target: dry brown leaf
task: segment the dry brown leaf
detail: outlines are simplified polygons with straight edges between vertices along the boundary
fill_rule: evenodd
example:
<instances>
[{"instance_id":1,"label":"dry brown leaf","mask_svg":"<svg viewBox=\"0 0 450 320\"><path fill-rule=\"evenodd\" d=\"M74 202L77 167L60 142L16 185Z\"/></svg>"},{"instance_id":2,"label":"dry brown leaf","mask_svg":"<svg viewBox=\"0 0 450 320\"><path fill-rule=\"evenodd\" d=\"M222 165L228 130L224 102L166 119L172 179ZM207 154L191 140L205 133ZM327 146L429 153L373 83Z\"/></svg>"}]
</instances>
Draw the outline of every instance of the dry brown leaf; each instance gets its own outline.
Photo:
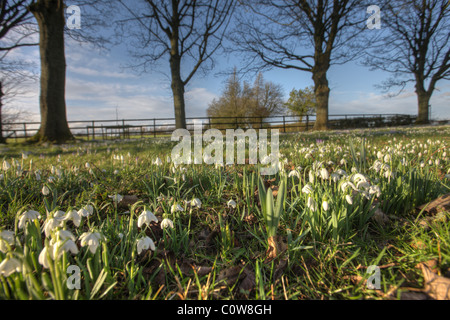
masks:
<instances>
[{"instance_id":1,"label":"dry brown leaf","mask_svg":"<svg viewBox=\"0 0 450 320\"><path fill-rule=\"evenodd\" d=\"M119 204L119 206L124 207L129 207L127 206L132 205L139 201L138 197L135 195L124 195L122 199Z\"/></svg>"},{"instance_id":2,"label":"dry brown leaf","mask_svg":"<svg viewBox=\"0 0 450 320\"><path fill-rule=\"evenodd\" d=\"M420 266L422 270L424 278L425 285L424 286L424 293L428 294L432 298L436 300L450 300L450 279L438 275L434 273L430 267L426 263L421 263Z\"/></svg>"},{"instance_id":3,"label":"dry brown leaf","mask_svg":"<svg viewBox=\"0 0 450 320\"><path fill-rule=\"evenodd\" d=\"M278 257L282 254L287 250L287 246L284 242L282 237L280 236L274 236L268 238L268 249L266 253L266 258L265 262L267 263L270 262Z\"/></svg>"},{"instance_id":4,"label":"dry brown leaf","mask_svg":"<svg viewBox=\"0 0 450 320\"><path fill-rule=\"evenodd\" d=\"M430 214L436 214L439 212L445 211L449 211L450 209L450 193L448 193L426 204L417 207L417 210L420 211L424 210L426 212Z\"/></svg>"},{"instance_id":5,"label":"dry brown leaf","mask_svg":"<svg viewBox=\"0 0 450 320\"><path fill-rule=\"evenodd\" d=\"M379 224L382 225L384 225L389 222L389 217L379 208L377 208L372 218Z\"/></svg>"},{"instance_id":6,"label":"dry brown leaf","mask_svg":"<svg viewBox=\"0 0 450 320\"><path fill-rule=\"evenodd\" d=\"M419 292L402 292L400 298L402 300L428 300L428 296L426 294Z\"/></svg>"},{"instance_id":7,"label":"dry brown leaf","mask_svg":"<svg viewBox=\"0 0 450 320\"><path fill-rule=\"evenodd\" d=\"M239 284L239 289L244 291L249 292L255 289L256 284L256 280L254 272L252 271L247 270L247 268L243 271L245 275L245 276L240 285Z\"/></svg>"},{"instance_id":8,"label":"dry brown leaf","mask_svg":"<svg viewBox=\"0 0 450 320\"><path fill-rule=\"evenodd\" d=\"M286 268L288 264L288 260L287 259L284 259L280 260L274 272L274 277L273 275L274 280L276 280L280 279L282 275L283 275Z\"/></svg>"},{"instance_id":9,"label":"dry brown leaf","mask_svg":"<svg viewBox=\"0 0 450 320\"><path fill-rule=\"evenodd\" d=\"M223 281L227 286L231 286L235 284L237 280L241 279L241 278L245 277L245 273L241 272L243 267L241 266L234 266L220 271L218 275L217 280L218 283Z\"/></svg>"}]
</instances>

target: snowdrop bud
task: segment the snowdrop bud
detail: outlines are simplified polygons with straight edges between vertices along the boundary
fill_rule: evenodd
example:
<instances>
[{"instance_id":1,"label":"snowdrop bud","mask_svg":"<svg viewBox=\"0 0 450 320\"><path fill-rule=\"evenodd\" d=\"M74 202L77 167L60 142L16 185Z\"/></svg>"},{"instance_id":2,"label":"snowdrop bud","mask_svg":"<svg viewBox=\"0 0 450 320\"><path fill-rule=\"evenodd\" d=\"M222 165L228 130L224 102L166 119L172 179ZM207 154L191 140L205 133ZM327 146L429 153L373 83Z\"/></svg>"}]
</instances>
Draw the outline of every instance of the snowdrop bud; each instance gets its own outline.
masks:
<instances>
[{"instance_id":1,"label":"snowdrop bud","mask_svg":"<svg viewBox=\"0 0 450 320\"><path fill-rule=\"evenodd\" d=\"M44 196L46 196L50 194L50 191L48 187L44 185L41 191Z\"/></svg>"},{"instance_id":2,"label":"snowdrop bud","mask_svg":"<svg viewBox=\"0 0 450 320\"><path fill-rule=\"evenodd\" d=\"M314 212L315 210L316 212L316 202L310 197L308 197L307 202L307 206L310 210Z\"/></svg>"},{"instance_id":3,"label":"snowdrop bud","mask_svg":"<svg viewBox=\"0 0 450 320\"><path fill-rule=\"evenodd\" d=\"M353 203L352 197L350 195L346 195L346 197L345 198L348 204L352 205Z\"/></svg>"},{"instance_id":4,"label":"snowdrop bud","mask_svg":"<svg viewBox=\"0 0 450 320\"><path fill-rule=\"evenodd\" d=\"M309 172L309 181L310 183L314 183L314 175L311 169Z\"/></svg>"},{"instance_id":5,"label":"snowdrop bud","mask_svg":"<svg viewBox=\"0 0 450 320\"><path fill-rule=\"evenodd\" d=\"M227 206L229 207L236 208L237 204L234 200L230 200L227 202Z\"/></svg>"},{"instance_id":6,"label":"snowdrop bud","mask_svg":"<svg viewBox=\"0 0 450 320\"><path fill-rule=\"evenodd\" d=\"M4 160L3 163L2 167L4 171L6 171L10 169L11 167L11 165L7 162L9 161Z\"/></svg>"},{"instance_id":7,"label":"snowdrop bud","mask_svg":"<svg viewBox=\"0 0 450 320\"><path fill-rule=\"evenodd\" d=\"M322 206L322 207L324 211L328 211L329 207L329 205L327 201L323 201Z\"/></svg>"}]
</instances>

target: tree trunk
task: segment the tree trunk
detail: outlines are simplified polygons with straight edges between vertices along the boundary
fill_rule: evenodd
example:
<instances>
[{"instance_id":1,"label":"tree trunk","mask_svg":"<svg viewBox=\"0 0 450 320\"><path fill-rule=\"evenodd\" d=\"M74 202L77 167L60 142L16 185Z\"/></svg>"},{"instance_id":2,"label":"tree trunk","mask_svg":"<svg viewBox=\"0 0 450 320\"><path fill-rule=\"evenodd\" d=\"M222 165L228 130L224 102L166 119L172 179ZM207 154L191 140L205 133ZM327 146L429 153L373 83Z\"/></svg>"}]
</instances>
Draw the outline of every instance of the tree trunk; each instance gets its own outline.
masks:
<instances>
[{"instance_id":1,"label":"tree trunk","mask_svg":"<svg viewBox=\"0 0 450 320\"><path fill-rule=\"evenodd\" d=\"M316 65L313 70L313 79L315 87L316 107L316 119L314 127L314 130L328 130L328 117L329 97L330 91L329 87L326 73L327 73L328 68L320 65L320 64Z\"/></svg>"},{"instance_id":2,"label":"tree trunk","mask_svg":"<svg viewBox=\"0 0 450 320\"><path fill-rule=\"evenodd\" d=\"M428 124L429 122L429 104L431 96L427 91L423 90L417 90L416 88L416 92L418 99L418 116L416 122L416 124Z\"/></svg>"},{"instance_id":3,"label":"tree trunk","mask_svg":"<svg viewBox=\"0 0 450 320\"><path fill-rule=\"evenodd\" d=\"M2 82L0 80L0 144L5 144L6 142L6 140L3 135L3 130L2 121L3 123L2 112L3 102L2 100L4 95L2 86Z\"/></svg>"},{"instance_id":4,"label":"tree trunk","mask_svg":"<svg viewBox=\"0 0 450 320\"><path fill-rule=\"evenodd\" d=\"M181 59L176 55L170 57L171 79L171 86L173 94L174 104L174 111L175 115L176 129L186 129L185 103L184 94L185 93L184 84L181 78Z\"/></svg>"},{"instance_id":5,"label":"tree trunk","mask_svg":"<svg viewBox=\"0 0 450 320\"><path fill-rule=\"evenodd\" d=\"M64 0L39 0L30 6L30 10L33 14L38 22L40 38L39 42L41 62L40 95L40 102L41 124L39 131L32 140L39 141L47 141L55 143L63 143L73 138L67 123L65 97L66 65L64 47L64 29L65 25L64 10Z\"/></svg>"}]
</instances>

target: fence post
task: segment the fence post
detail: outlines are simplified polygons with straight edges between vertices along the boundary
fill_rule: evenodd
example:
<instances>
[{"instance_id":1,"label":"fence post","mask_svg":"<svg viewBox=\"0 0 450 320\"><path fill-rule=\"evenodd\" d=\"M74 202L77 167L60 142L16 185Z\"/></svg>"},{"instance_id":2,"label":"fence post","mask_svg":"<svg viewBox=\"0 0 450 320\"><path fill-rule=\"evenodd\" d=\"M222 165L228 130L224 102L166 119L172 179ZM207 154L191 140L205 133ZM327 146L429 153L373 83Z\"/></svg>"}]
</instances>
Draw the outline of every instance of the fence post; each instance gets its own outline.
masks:
<instances>
[{"instance_id":1,"label":"fence post","mask_svg":"<svg viewBox=\"0 0 450 320\"><path fill-rule=\"evenodd\" d=\"M27 139L27 128L26 123L23 123L24 131L24 138Z\"/></svg>"},{"instance_id":2,"label":"fence post","mask_svg":"<svg viewBox=\"0 0 450 320\"><path fill-rule=\"evenodd\" d=\"M95 140L95 121L92 121L93 134L92 137L93 135L93 140Z\"/></svg>"},{"instance_id":3,"label":"fence post","mask_svg":"<svg viewBox=\"0 0 450 320\"><path fill-rule=\"evenodd\" d=\"M153 122L153 126L154 138L156 138L156 120L154 117Z\"/></svg>"},{"instance_id":4,"label":"fence post","mask_svg":"<svg viewBox=\"0 0 450 320\"><path fill-rule=\"evenodd\" d=\"M283 128L285 134L286 132L286 124L285 117L283 114Z\"/></svg>"},{"instance_id":5,"label":"fence post","mask_svg":"<svg viewBox=\"0 0 450 320\"><path fill-rule=\"evenodd\" d=\"M306 131L309 131L309 115L306 115Z\"/></svg>"}]
</instances>

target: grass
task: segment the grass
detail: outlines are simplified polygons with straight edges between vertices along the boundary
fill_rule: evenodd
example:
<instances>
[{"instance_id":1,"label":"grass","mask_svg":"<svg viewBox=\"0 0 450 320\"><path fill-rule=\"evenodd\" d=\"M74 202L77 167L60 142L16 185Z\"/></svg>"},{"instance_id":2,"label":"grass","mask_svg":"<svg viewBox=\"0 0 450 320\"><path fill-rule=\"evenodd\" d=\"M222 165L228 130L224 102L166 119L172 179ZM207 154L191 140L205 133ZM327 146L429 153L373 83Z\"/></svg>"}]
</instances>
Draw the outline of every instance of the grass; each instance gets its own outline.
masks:
<instances>
[{"instance_id":1,"label":"grass","mask_svg":"<svg viewBox=\"0 0 450 320\"><path fill-rule=\"evenodd\" d=\"M80 143L73 145L38 147L15 144L2 151L4 164L0 181L0 232L13 231L15 241L1 241L0 262L18 261L21 267L7 276L0 274L0 299L7 299L265 299L400 299L405 292L419 292L424 286L424 278L417 264L435 260L439 276L448 276L450 261L448 211L432 216L415 208L449 192L450 127L432 127L322 132L282 135L280 146L282 168L277 175L264 178L261 186L257 165L237 165L219 167L204 165L186 165L176 168L168 158L174 145L169 139L149 139L121 142ZM74 221L64 220L46 235L45 231L51 218L58 218L56 211L77 211L92 205L92 214L82 218L78 227ZM367 281L371 275L367 270L374 265L380 268L380 289L368 289ZM69 289L66 284L73 279L66 271L70 265L80 269L80 290ZM276 203L276 215L269 219L260 196L266 191L273 194L268 203ZM60 230L71 231L78 253L67 252L61 247L70 240L62 240ZM42 216L19 229L21 215L28 210L35 210ZM96 250L80 241L82 234L102 234ZM151 211L159 220L138 228L137 221L144 210ZM156 247L137 252L137 243L148 236ZM373 218L379 209L390 219L381 224ZM285 183L285 201L279 205L277 192ZM164 218L173 221L173 228L161 228ZM54 249L53 257L42 253L43 248ZM125 197L118 203L112 198L118 194ZM192 199L198 199L202 206L193 205ZM44 185L50 190L46 196L42 192ZM177 203L183 210L172 210ZM230 200L236 201L236 206L228 205ZM45 259L49 264L46 268L41 262Z\"/></svg>"}]
</instances>

